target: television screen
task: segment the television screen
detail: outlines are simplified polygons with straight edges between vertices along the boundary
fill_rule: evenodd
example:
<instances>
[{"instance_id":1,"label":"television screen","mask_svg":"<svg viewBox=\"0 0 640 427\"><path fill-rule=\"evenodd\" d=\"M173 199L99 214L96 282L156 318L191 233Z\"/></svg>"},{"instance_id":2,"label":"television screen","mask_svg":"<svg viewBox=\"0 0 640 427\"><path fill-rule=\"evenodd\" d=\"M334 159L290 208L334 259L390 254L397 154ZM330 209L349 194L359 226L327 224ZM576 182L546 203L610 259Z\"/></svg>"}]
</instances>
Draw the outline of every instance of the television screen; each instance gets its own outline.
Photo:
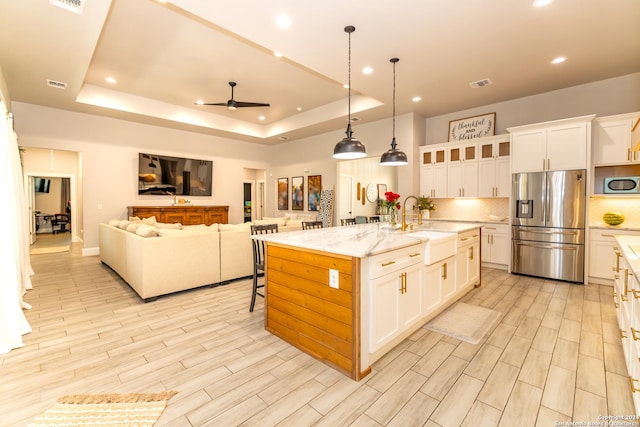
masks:
<instances>
[{"instance_id":1,"label":"television screen","mask_svg":"<svg viewBox=\"0 0 640 427\"><path fill-rule=\"evenodd\" d=\"M36 177L35 179L34 177L34 182L35 192L38 193L49 193L51 180L46 178L40 178Z\"/></svg>"},{"instance_id":2,"label":"television screen","mask_svg":"<svg viewBox=\"0 0 640 427\"><path fill-rule=\"evenodd\" d=\"M191 159L144 153L139 153L138 195L173 195L212 196L212 170L213 162L208 160Z\"/></svg>"}]
</instances>

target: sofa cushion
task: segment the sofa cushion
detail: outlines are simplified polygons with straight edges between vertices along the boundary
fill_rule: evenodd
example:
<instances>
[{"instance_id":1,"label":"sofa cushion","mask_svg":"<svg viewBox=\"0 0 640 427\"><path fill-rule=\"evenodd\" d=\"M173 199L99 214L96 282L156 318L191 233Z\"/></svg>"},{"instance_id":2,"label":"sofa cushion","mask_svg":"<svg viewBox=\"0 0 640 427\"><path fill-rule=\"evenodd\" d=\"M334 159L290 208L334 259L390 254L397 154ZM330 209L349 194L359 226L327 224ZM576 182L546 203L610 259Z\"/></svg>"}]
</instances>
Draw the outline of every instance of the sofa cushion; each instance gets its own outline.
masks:
<instances>
[{"instance_id":1,"label":"sofa cushion","mask_svg":"<svg viewBox=\"0 0 640 427\"><path fill-rule=\"evenodd\" d=\"M254 224L259 225L273 224L277 224L279 226L285 226L289 218L287 217L272 218L268 217L263 217L263 219L259 220L253 220Z\"/></svg>"},{"instance_id":2,"label":"sofa cushion","mask_svg":"<svg viewBox=\"0 0 640 427\"><path fill-rule=\"evenodd\" d=\"M219 224L219 231L221 232L226 231L245 230L249 230L252 223L243 223L239 224Z\"/></svg>"},{"instance_id":3,"label":"sofa cushion","mask_svg":"<svg viewBox=\"0 0 640 427\"><path fill-rule=\"evenodd\" d=\"M137 228L143 224L139 222L132 222L126 227L126 231L129 232L136 233Z\"/></svg>"},{"instance_id":4,"label":"sofa cushion","mask_svg":"<svg viewBox=\"0 0 640 427\"><path fill-rule=\"evenodd\" d=\"M118 225L118 229L119 228L123 230L126 230L127 226L132 223L128 220L121 220Z\"/></svg>"},{"instance_id":5,"label":"sofa cushion","mask_svg":"<svg viewBox=\"0 0 640 427\"><path fill-rule=\"evenodd\" d=\"M136 235L143 237L157 237L158 235L158 229L154 227L147 224L141 224L136 230Z\"/></svg>"},{"instance_id":6,"label":"sofa cushion","mask_svg":"<svg viewBox=\"0 0 640 427\"><path fill-rule=\"evenodd\" d=\"M159 229L182 229L182 224L180 223L164 223L156 222L156 223L152 225Z\"/></svg>"}]
</instances>

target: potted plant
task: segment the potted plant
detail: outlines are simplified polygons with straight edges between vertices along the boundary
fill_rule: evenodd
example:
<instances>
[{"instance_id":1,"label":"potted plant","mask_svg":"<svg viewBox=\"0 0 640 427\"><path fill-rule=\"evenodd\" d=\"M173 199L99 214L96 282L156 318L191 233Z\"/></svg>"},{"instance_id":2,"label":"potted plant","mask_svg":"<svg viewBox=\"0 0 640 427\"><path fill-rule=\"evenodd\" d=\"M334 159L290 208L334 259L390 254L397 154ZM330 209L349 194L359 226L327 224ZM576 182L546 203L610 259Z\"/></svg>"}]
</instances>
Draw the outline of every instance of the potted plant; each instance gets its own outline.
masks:
<instances>
[{"instance_id":1,"label":"potted plant","mask_svg":"<svg viewBox=\"0 0 640 427\"><path fill-rule=\"evenodd\" d=\"M427 213L427 219L429 216L429 212L435 210L436 210L437 207L429 197L421 196L417 198L418 200L417 205L416 205L419 211L421 216L422 216L424 211L428 212Z\"/></svg>"}]
</instances>

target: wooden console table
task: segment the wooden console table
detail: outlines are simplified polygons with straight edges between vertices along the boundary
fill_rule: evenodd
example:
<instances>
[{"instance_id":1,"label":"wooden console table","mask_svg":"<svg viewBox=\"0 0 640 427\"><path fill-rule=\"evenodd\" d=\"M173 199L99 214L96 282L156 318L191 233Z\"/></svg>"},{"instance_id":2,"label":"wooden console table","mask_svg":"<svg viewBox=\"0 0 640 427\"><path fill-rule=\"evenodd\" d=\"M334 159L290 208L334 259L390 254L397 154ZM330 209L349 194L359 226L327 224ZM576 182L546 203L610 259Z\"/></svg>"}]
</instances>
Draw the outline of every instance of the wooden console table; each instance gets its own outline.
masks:
<instances>
[{"instance_id":1,"label":"wooden console table","mask_svg":"<svg viewBox=\"0 0 640 427\"><path fill-rule=\"evenodd\" d=\"M148 218L155 215L157 222L170 223L180 223L184 225L194 225L201 224L210 225L214 223L228 224L228 214L229 206L199 206L187 205L179 206L128 206L128 217Z\"/></svg>"}]
</instances>

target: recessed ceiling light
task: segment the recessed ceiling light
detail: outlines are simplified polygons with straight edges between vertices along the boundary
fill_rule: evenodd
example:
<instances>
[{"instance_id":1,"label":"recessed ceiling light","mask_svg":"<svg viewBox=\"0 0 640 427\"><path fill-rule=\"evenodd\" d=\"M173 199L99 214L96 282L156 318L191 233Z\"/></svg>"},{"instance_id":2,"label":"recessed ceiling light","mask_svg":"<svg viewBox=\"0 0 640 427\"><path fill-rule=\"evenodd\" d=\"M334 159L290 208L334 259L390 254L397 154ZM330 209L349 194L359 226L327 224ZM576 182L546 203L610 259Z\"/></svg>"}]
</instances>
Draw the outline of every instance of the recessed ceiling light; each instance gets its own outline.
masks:
<instances>
[{"instance_id":1,"label":"recessed ceiling light","mask_svg":"<svg viewBox=\"0 0 640 427\"><path fill-rule=\"evenodd\" d=\"M373 70L374 69L368 66L362 69L362 73L366 75L371 74L372 74Z\"/></svg>"},{"instance_id":2,"label":"recessed ceiling light","mask_svg":"<svg viewBox=\"0 0 640 427\"><path fill-rule=\"evenodd\" d=\"M113 84L117 83L117 81L114 77L108 76L110 77L106 77L105 80L108 83Z\"/></svg>"},{"instance_id":3,"label":"recessed ceiling light","mask_svg":"<svg viewBox=\"0 0 640 427\"><path fill-rule=\"evenodd\" d=\"M349 85L345 83L344 85L343 83L343 88L348 89L349 89Z\"/></svg>"},{"instance_id":4,"label":"recessed ceiling light","mask_svg":"<svg viewBox=\"0 0 640 427\"><path fill-rule=\"evenodd\" d=\"M302 107L298 107L295 109L299 112L302 111Z\"/></svg>"},{"instance_id":5,"label":"recessed ceiling light","mask_svg":"<svg viewBox=\"0 0 640 427\"><path fill-rule=\"evenodd\" d=\"M422 100L423 99L419 96L416 96L412 98L413 103L414 102L418 102Z\"/></svg>"},{"instance_id":6,"label":"recessed ceiling light","mask_svg":"<svg viewBox=\"0 0 640 427\"><path fill-rule=\"evenodd\" d=\"M204 105L204 101L200 99L198 99L195 103L195 104L200 105Z\"/></svg>"},{"instance_id":7,"label":"recessed ceiling light","mask_svg":"<svg viewBox=\"0 0 640 427\"><path fill-rule=\"evenodd\" d=\"M276 51L274 51L274 56L279 57L277 58L282 58L283 56L284 55L280 52Z\"/></svg>"},{"instance_id":8,"label":"recessed ceiling light","mask_svg":"<svg viewBox=\"0 0 640 427\"><path fill-rule=\"evenodd\" d=\"M278 16L276 19L276 23L278 27L283 29L287 29L291 26L292 22L289 16L283 14L283 15Z\"/></svg>"},{"instance_id":9,"label":"recessed ceiling light","mask_svg":"<svg viewBox=\"0 0 640 427\"><path fill-rule=\"evenodd\" d=\"M265 120L265 116L259 116L258 119L262 121Z\"/></svg>"},{"instance_id":10,"label":"recessed ceiling light","mask_svg":"<svg viewBox=\"0 0 640 427\"><path fill-rule=\"evenodd\" d=\"M557 57L550 62L553 64L559 64L566 61L566 57Z\"/></svg>"},{"instance_id":11,"label":"recessed ceiling light","mask_svg":"<svg viewBox=\"0 0 640 427\"><path fill-rule=\"evenodd\" d=\"M533 5L535 7L543 7L551 3L553 1L551 0L534 0Z\"/></svg>"}]
</instances>

